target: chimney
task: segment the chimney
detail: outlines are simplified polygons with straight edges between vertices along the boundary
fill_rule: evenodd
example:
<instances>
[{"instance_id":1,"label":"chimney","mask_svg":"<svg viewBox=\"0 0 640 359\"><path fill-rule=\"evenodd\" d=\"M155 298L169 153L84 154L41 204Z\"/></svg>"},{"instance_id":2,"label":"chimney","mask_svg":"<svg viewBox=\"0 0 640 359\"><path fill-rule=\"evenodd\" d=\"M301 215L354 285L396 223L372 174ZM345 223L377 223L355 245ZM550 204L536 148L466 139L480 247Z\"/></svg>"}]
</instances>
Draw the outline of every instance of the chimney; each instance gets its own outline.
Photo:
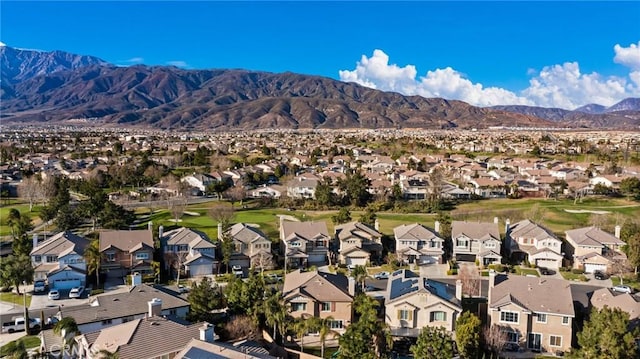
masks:
<instances>
[{"instance_id":1,"label":"chimney","mask_svg":"<svg viewBox=\"0 0 640 359\"><path fill-rule=\"evenodd\" d=\"M161 316L162 308L162 300L158 298L153 298L152 300L148 302L148 317L159 316Z\"/></svg>"},{"instance_id":2,"label":"chimney","mask_svg":"<svg viewBox=\"0 0 640 359\"><path fill-rule=\"evenodd\" d=\"M214 342L216 335L215 336L213 325L212 325L208 323L204 323L199 329L199 337L200 341L211 343Z\"/></svg>"},{"instance_id":3,"label":"chimney","mask_svg":"<svg viewBox=\"0 0 640 359\"><path fill-rule=\"evenodd\" d=\"M510 229L510 219L507 219L505 223L505 235L507 235L509 233Z\"/></svg>"},{"instance_id":4,"label":"chimney","mask_svg":"<svg viewBox=\"0 0 640 359\"><path fill-rule=\"evenodd\" d=\"M494 224L498 224L499 222L499 221L498 217L494 217Z\"/></svg>"},{"instance_id":5,"label":"chimney","mask_svg":"<svg viewBox=\"0 0 640 359\"><path fill-rule=\"evenodd\" d=\"M489 300L491 300L491 296L492 288L495 286L496 274L495 270L491 269L489 271L489 281L488 296Z\"/></svg>"},{"instance_id":6,"label":"chimney","mask_svg":"<svg viewBox=\"0 0 640 359\"><path fill-rule=\"evenodd\" d=\"M462 299L462 282L459 278L456 282L455 296L460 302Z\"/></svg>"},{"instance_id":7,"label":"chimney","mask_svg":"<svg viewBox=\"0 0 640 359\"><path fill-rule=\"evenodd\" d=\"M218 240L222 240L222 223L219 222L217 226L217 230L218 234L217 235Z\"/></svg>"},{"instance_id":8,"label":"chimney","mask_svg":"<svg viewBox=\"0 0 640 359\"><path fill-rule=\"evenodd\" d=\"M38 235L34 233L32 237L32 240L33 248L36 248L38 244Z\"/></svg>"},{"instance_id":9,"label":"chimney","mask_svg":"<svg viewBox=\"0 0 640 359\"><path fill-rule=\"evenodd\" d=\"M148 230L151 231L153 230L153 223L154 222L150 221L148 223Z\"/></svg>"},{"instance_id":10,"label":"chimney","mask_svg":"<svg viewBox=\"0 0 640 359\"><path fill-rule=\"evenodd\" d=\"M621 227L620 225L616 225L615 228L615 234L614 234L616 238L620 239L621 231Z\"/></svg>"},{"instance_id":11,"label":"chimney","mask_svg":"<svg viewBox=\"0 0 640 359\"><path fill-rule=\"evenodd\" d=\"M436 220L434 224L434 229L436 233L440 233L440 222Z\"/></svg>"},{"instance_id":12,"label":"chimney","mask_svg":"<svg viewBox=\"0 0 640 359\"><path fill-rule=\"evenodd\" d=\"M158 233L159 239L163 239L162 238L164 234L163 231L164 233L164 228L161 224L158 229Z\"/></svg>"},{"instance_id":13,"label":"chimney","mask_svg":"<svg viewBox=\"0 0 640 359\"><path fill-rule=\"evenodd\" d=\"M374 224L374 229L377 231L379 231L379 221L376 217Z\"/></svg>"},{"instance_id":14,"label":"chimney","mask_svg":"<svg viewBox=\"0 0 640 359\"><path fill-rule=\"evenodd\" d=\"M348 289L349 295L354 296L355 296L355 287L356 283L354 278L352 277L348 277Z\"/></svg>"}]
</instances>

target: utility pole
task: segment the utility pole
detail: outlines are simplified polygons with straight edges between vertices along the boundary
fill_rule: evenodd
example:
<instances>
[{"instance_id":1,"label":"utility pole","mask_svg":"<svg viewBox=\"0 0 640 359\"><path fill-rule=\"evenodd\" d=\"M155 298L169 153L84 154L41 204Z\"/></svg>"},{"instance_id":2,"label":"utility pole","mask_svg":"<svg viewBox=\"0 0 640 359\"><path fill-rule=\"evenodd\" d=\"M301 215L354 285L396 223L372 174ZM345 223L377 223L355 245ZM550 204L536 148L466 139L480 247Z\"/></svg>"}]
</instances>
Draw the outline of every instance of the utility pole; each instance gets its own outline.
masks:
<instances>
[{"instance_id":1,"label":"utility pole","mask_svg":"<svg viewBox=\"0 0 640 359\"><path fill-rule=\"evenodd\" d=\"M25 328L25 332L28 336L30 332L30 330L29 326L30 322L28 310L26 303L26 298L27 294L26 287L26 281L23 281L23 296L24 314L25 324L24 322Z\"/></svg>"}]
</instances>

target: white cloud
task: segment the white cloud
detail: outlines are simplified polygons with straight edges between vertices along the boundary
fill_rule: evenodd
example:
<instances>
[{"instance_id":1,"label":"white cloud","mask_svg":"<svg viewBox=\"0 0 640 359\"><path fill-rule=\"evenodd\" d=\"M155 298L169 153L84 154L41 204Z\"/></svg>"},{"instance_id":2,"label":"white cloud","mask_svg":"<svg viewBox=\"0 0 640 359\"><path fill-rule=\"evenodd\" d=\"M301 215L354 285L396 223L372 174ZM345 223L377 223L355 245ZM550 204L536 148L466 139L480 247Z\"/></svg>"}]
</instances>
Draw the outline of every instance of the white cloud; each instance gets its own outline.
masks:
<instances>
[{"instance_id":1,"label":"white cloud","mask_svg":"<svg viewBox=\"0 0 640 359\"><path fill-rule=\"evenodd\" d=\"M140 57L134 57L129 59L124 61L124 62L132 64L140 64L144 62L144 58Z\"/></svg>"},{"instance_id":2,"label":"white cloud","mask_svg":"<svg viewBox=\"0 0 640 359\"><path fill-rule=\"evenodd\" d=\"M640 70L640 41L636 44L630 44L630 46L626 48L621 46L617 43L614 47L615 54L614 61L615 62L636 70Z\"/></svg>"},{"instance_id":3,"label":"white cloud","mask_svg":"<svg viewBox=\"0 0 640 359\"><path fill-rule=\"evenodd\" d=\"M6 44L0 41L0 47L5 47L6 45Z\"/></svg>"},{"instance_id":4,"label":"white cloud","mask_svg":"<svg viewBox=\"0 0 640 359\"><path fill-rule=\"evenodd\" d=\"M474 83L460 72L450 67L427 71L426 76L419 76L414 65L401 66L389 63L389 56L381 50L376 49L371 57L363 55L354 70L340 70L339 75L342 81L355 82L365 86L385 91L393 91L408 95L420 95L426 97L439 97L460 100L479 106L489 106L501 104L516 104L573 109L589 103L596 103L607 106L611 105L627 97L640 96L640 71L631 72L628 77L604 77L597 73L582 74L578 62L569 62L559 65L546 66L541 70L528 69L527 74L531 77L527 88L518 92L498 87L486 87L479 83ZM635 56L640 54L640 47L633 44L629 48L615 47L616 55L615 61L635 69Z\"/></svg>"},{"instance_id":5,"label":"white cloud","mask_svg":"<svg viewBox=\"0 0 640 359\"><path fill-rule=\"evenodd\" d=\"M175 61L170 61L166 62L167 65L184 68L188 67L188 65L185 61L179 60L173 60Z\"/></svg>"}]
</instances>

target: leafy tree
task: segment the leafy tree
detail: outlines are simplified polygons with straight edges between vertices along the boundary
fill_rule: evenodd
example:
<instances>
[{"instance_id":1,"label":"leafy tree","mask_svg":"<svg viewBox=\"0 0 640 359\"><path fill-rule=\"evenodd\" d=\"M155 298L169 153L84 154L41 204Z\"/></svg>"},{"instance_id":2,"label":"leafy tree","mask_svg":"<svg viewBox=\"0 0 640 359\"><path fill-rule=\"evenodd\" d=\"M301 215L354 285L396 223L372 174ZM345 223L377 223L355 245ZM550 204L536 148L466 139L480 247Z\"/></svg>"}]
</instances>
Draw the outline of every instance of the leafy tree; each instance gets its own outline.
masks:
<instances>
[{"instance_id":1,"label":"leafy tree","mask_svg":"<svg viewBox=\"0 0 640 359\"><path fill-rule=\"evenodd\" d=\"M377 217L376 213L375 212L372 208L368 206L360 217L359 220L361 223L366 224L373 227L375 224Z\"/></svg>"},{"instance_id":2,"label":"leafy tree","mask_svg":"<svg viewBox=\"0 0 640 359\"><path fill-rule=\"evenodd\" d=\"M350 274L356 281L357 282L361 284L361 288L362 292L364 292L365 286L365 281L368 275L367 269L363 266L359 265L357 265L351 272Z\"/></svg>"},{"instance_id":3,"label":"leafy tree","mask_svg":"<svg viewBox=\"0 0 640 359\"><path fill-rule=\"evenodd\" d=\"M426 326L421 331L417 339L416 344L411 346L410 350L416 358L429 359L452 358L454 353L454 341L449 333L443 327L433 328L435 327Z\"/></svg>"},{"instance_id":4,"label":"leafy tree","mask_svg":"<svg viewBox=\"0 0 640 359\"><path fill-rule=\"evenodd\" d=\"M225 305L224 297L222 293L215 283L212 283L208 277L204 277L200 282L201 283L194 282L189 292L188 299L190 306L190 311L188 317L191 322L203 321L207 321L211 320L211 311L215 309L223 308Z\"/></svg>"},{"instance_id":5,"label":"leafy tree","mask_svg":"<svg viewBox=\"0 0 640 359\"><path fill-rule=\"evenodd\" d=\"M310 330L318 333L321 346L321 358L324 358L325 346L326 339L329 335L333 336L337 336L339 333L331 329L330 324L335 319L331 316L321 318L319 317L313 317L309 318L310 323L309 324Z\"/></svg>"},{"instance_id":6,"label":"leafy tree","mask_svg":"<svg viewBox=\"0 0 640 359\"><path fill-rule=\"evenodd\" d=\"M629 359L636 358L638 353L638 349L634 340L635 334L629 330L629 314L617 308L610 308L606 306L599 310L593 309L590 314L589 318L584 324L582 331L577 334L578 343L580 348L571 352L570 357L584 359Z\"/></svg>"},{"instance_id":7,"label":"leafy tree","mask_svg":"<svg viewBox=\"0 0 640 359\"><path fill-rule=\"evenodd\" d=\"M335 193L333 193L333 189L330 184L326 181L319 181L316 187L315 192L315 200L318 205L323 206L331 206L335 204Z\"/></svg>"},{"instance_id":8,"label":"leafy tree","mask_svg":"<svg viewBox=\"0 0 640 359\"><path fill-rule=\"evenodd\" d=\"M473 313L466 311L456 320L456 326L455 330L456 336L456 342L458 351L462 358L475 358L478 349L480 345L480 335L482 328L480 319Z\"/></svg>"},{"instance_id":9,"label":"leafy tree","mask_svg":"<svg viewBox=\"0 0 640 359\"><path fill-rule=\"evenodd\" d=\"M71 209L69 205L66 205L59 208L58 213L54 221L56 225L60 230L64 231L72 229L78 226L80 222L80 219L76 213Z\"/></svg>"},{"instance_id":10,"label":"leafy tree","mask_svg":"<svg viewBox=\"0 0 640 359\"><path fill-rule=\"evenodd\" d=\"M22 254L20 255L10 255L2 260L0 263L0 283L5 287L15 286L18 294L20 294L19 285L25 282L29 284L33 282L34 269L32 266L30 256Z\"/></svg>"},{"instance_id":11,"label":"leafy tree","mask_svg":"<svg viewBox=\"0 0 640 359\"><path fill-rule=\"evenodd\" d=\"M345 200L355 206L362 207L366 205L371 198L371 195L368 190L370 183L369 179L364 176L359 170L358 172L351 174L347 174L345 178L339 181L338 185L345 195Z\"/></svg>"},{"instance_id":12,"label":"leafy tree","mask_svg":"<svg viewBox=\"0 0 640 359\"><path fill-rule=\"evenodd\" d=\"M295 332L296 336L300 341L300 348L301 352L304 352L304 337L310 330L311 318L298 318L290 324L290 328Z\"/></svg>"},{"instance_id":13,"label":"leafy tree","mask_svg":"<svg viewBox=\"0 0 640 359\"><path fill-rule=\"evenodd\" d=\"M338 213L332 216L332 220L334 224L342 224L351 221L351 214L348 208L344 207L342 207L338 212Z\"/></svg>"},{"instance_id":14,"label":"leafy tree","mask_svg":"<svg viewBox=\"0 0 640 359\"><path fill-rule=\"evenodd\" d=\"M95 239L85 248L84 257L87 267L88 274L95 273L97 286L99 289L100 285L100 265L103 258L103 254L100 250L99 245L99 240Z\"/></svg>"},{"instance_id":15,"label":"leafy tree","mask_svg":"<svg viewBox=\"0 0 640 359\"><path fill-rule=\"evenodd\" d=\"M235 248L233 241L229 233L224 233L220 241L219 240L220 244L222 256L222 261L225 266L226 273L229 273L229 268L230 260Z\"/></svg>"},{"instance_id":16,"label":"leafy tree","mask_svg":"<svg viewBox=\"0 0 640 359\"><path fill-rule=\"evenodd\" d=\"M634 272L637 273L640 266L640 232L636 232L636 233L632 235L627 239L625 247L623 248L625 251L630 265L634 268Z\"/></svg>"},{"instance_id":17,"label":"leafy tree","mask_svg":"<svg viewBox=\"0 0 640 359\"><path fill-rule=\"evenodd\" d=\"M218 223L222 224L222 228L223 232L227 230L230 227L235 215L233 208L231 206L224 204L218 204L210 208L208 212L209 216L213 219Z\"/></svg>"},{"instance_id":18,"label":"leafy tree","mask_svg":"<svg viewBox=\"0 0 640 359\"><path fill-rule=\"evenodd\" d=\"M216 194L217 198L220 199L222 198L222 193L224 192L231 187L231 184L227 181L216 181L212 183L211 183L206 187L205 191L208 195L212 194Z\"/></svg>"},{"instance_id":19,"label":"leafy tree","mask_svg":"<svg viewBox=\"0 0 640 359\"><path fill-rule=\"evenodd\" d=\"M353 306L358 318L347 329L343 335L339 338L340 350L338 355L338 359L347 359L360 358L364 359L385 358L392 343L391 336L385 323L378 320L376 307L380 304L375 299L363 294L358 294L354 300Z\"/></svg>"},{"instance_id":20,"label":"leafy tree","mask_svg":"<svg viewBox=\"0 0 640 359\"><path fill-rule=\"evenodd\" d=\"M251 273L246 281L233 277L231 279L228 283L225 289L225 293L228 306L233 313L242 314L250 314L257 320L266 289L263 277L258 275Z\"/></svg>"},{"instance_id":21,"label":"leafy tree","mask_svg":"<svg viewBox=\"0 0 640 359\"><path fill-rule=\"evenodd\" d=\"M620 189L621 193L626 195L630 198L632 198L636 200L640 200L640 179L637 177L627 177L621 181L620 185Z\"/></svg>"}]
</instances>

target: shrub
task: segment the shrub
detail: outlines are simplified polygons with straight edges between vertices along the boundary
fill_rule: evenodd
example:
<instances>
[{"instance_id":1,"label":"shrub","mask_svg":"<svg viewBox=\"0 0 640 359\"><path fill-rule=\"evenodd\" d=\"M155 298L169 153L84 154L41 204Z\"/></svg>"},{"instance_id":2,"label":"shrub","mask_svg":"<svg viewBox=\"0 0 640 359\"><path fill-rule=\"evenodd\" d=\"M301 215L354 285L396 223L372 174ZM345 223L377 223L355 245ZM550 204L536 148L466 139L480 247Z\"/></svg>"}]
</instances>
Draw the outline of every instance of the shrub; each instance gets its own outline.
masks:
<instances>
[{"instance_id":1,"label":"shrub","mask_svg":"<svg viewBox=\"0 0 640 359\"><path fill-rule=\"evenodd\" d=\"M505 270L505 266L501 264L491 264L487 267L490 269L492 269L496 271L497 272L504 272Z\"/></svg>"},{"instance_id":2,"label":"shrub","mask_svg":"<svg viewBox=\"0 0 640 359\"><path fill-rule=\"evenodd\" d=\"M456 275L457 273L457 269L454 268L452 269L447 270L447 275Z\"/></svg>"},{"instance_id":3,"label":"shrub","mask_svg":"<svg viewBox=\"0 0 640 359\"><path fill-rule=\"evenodd\" d=\"M104 293L104 289L93 289L92 291L91 289L90 296L92 296Z\"/></svg>"},{"instance_id":4,"label":"shrub","mask_svg":"<svg viewBox=\"0 0 640 359\"><path fill-rule=\"evenodd\" d=\"M568 272L569 270L569 268L565 267L560 267L559 270L561 272Z\"/></svg>"},{"instance_id":5,"label":"shrub","mask_svg":"<svg viewBox=\"0 0 640 359\"><path fill-rule=\"evenodd\" d=\"M582 269L575 268L570 271L574 274L580 275L578 274L584 274L584 270Z\"/></svg>"}]
</instances>

